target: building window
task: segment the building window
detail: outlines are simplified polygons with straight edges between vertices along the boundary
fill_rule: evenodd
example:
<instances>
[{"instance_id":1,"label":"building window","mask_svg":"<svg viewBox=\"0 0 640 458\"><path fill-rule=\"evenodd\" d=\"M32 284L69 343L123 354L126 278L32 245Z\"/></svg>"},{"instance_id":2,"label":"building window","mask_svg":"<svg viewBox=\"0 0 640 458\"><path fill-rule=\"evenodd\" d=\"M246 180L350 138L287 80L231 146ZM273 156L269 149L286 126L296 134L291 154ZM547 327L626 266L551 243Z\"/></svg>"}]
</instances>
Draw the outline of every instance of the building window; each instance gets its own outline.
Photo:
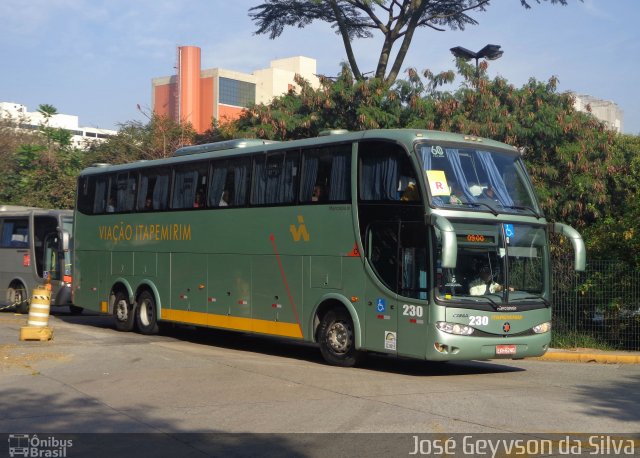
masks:
<instances>
[{"instance_id":1,"label":"building window","mask_svg":"<svg viewBox=\"0 0 640 458\"><path fill-rule=\"evenodd\" d=\"M219 93L220 103L242 107L247 107L251 104L255 103L255 84L227 78L219 77Z\"/></svg>"}]
</instances>

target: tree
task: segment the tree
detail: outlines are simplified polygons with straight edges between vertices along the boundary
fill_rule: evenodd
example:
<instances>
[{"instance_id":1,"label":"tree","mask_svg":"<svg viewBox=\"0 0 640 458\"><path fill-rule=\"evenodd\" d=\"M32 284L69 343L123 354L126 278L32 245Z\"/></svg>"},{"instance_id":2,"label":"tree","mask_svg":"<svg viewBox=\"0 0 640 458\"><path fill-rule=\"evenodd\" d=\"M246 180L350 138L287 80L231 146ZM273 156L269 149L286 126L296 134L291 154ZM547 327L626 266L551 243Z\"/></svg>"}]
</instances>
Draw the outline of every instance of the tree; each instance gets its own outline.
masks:
<instances>
[{"instance_id":1,"label":"tree","mask_svg":"<svg viewBox=\"0 0 640 458\"><path fill-rule=\"evenodd\" d=\"M258 27L255 34L268 34L272 40L281 35L285 27L294 26L302 28L315 21L328 22L342 38L349 65L356 80L364 79L350 42L357 38L371 38L375 33L382 34L383 42L374 76L388 85L393 84L400 72L405 58L417 29L424 27L438 31L453 30L463 30L468 25L475 25L479 23L469 14L473 12L483 12L490 4L490 0L282 0L267 0L260 5L250 8L249 15ZM519 0L525 8L530 8L533 2L549 1L553 4L567 5L567 0ZM394 46L397 50L393 58Z\"/></svg>"},{"instance_id":2,"label":"tree","mask_svg":"<svg viewBox=\"0 0 640 458\"><path fill-rule=\"evenodd\" d=\"M357 130L398 127L402 110L401 102L379 79L355 80L348 66L343 66L341 74L335 81L324 77L320 79L321 87L316 90L304 79L297 77L295 82L301 87L300 94L292 90L286 94L273 100L270 105L255 105L247 108L237 120L220 126L220 130L225 138L254 137L279 140L314 137L321 131L327 129L340 129Z\"/></svg>"},{"instance_id":3,"label":"tree","mask_svg":"<svg viewBox=\"0 0 640 458\"><path fill-rule=\"evenodd\" d=\"M640 269L640 228L638 224L640 220L640 136L628 135L616 135L612 147L616 161L607 165L612 171L608 178L611 195L611 204L605 214L594 224L585 229L585 238L589 252L594 256L601 259L619 258L636 270Z\"/></svg>"},{"instance_id":4,"label":"tree","mask_svg":"<svg viewBox=\"0 0 640 458\"><path fill-rule=\"evenodd\" d=\"M95 162L103 162L113 164L118 164L142 160L153 160L172 156L176 149L192 143L196 135L190 123L177 123L165 116L161 116L154 113L148 116L149 122L145 124L138 121L130 121L119 125L118 135L109 137L105 142L90 144L87 154Z\"/></svg>"},{"instance_id":5,"label":"tree","mask_svg":"<svg viewBox=\"0 0 640 458\"><path fill-rule=\"evenodd\" d=\"M0 119L0 202L7 203L11 202L15 193L16 186L20 178L14 166L14 156L22 144L31 144L41 140L40 133L34 130L20 129L19 125L26 122L26 119L21 118L15 119L9 116L2 116Z\"/></svg>"},{"instance_id":6,"label":"tree","mask_svg":"<svg viewBox=\"0 0 640 458\"><path fill-rule=\"evenodd\" d=\"M75 196L76 177L83 167L81 151L72 146L71 133L65 129L51 127L48 120L57 113L56 107L45 104L39 106L38 110L45 118L37 131L20 129L19 124L25 120L14 121L5 119L2 134L3 138L14 139L6 143L2 153L2 176L0 180L0 201L9 203L50 208L72 208Z\"/></svg>"}]
</instances>

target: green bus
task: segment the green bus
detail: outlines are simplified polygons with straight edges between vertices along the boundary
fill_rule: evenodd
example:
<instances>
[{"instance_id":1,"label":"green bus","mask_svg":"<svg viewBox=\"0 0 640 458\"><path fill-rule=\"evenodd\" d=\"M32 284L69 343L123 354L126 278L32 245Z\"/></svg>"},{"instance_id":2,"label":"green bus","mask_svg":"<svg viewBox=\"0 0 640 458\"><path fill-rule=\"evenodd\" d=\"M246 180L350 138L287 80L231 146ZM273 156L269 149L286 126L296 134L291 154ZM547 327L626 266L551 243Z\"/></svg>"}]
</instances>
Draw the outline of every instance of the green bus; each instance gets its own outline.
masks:
<instances>
[{"instance_id":1,"label":"green bus","mask_svg":"<svg viewBox=\"0 0 640 458\"><path fill-rule=\"evenodd\" d=\"M99 164L80 173L75 219L73 303L114 316L117 330L154 334L162 321L277 336L318 343L324 359L334 365L353 366L366 351L435 361L530 357L544 354L550 342L551 296L549 232L566 234L574 246L576 270L585 268L585 247L579 234L569 226L545 221L518 150L488 139L433 131L401 129L354 132L329 131L316 138L279 142L245 139L180 148L172 158L112 166Z\"/></svg>"},{"instance_id":2,"label":"green bus","mask_svg":"<svg viewBox=\"0 0 640 458\"><path fill-rule=\"evenodd\" d=\"M7 293L0 300L0 309L14 309L21 313L28 313L30 293L38 285L51 284L51 306L69 306L74 313L80 313L82 309L71 304L71 288L72 276L70 247L73 221L73 210L58 210L10 205L0 205L0 283Z\"/></svg>"}]
</instances>

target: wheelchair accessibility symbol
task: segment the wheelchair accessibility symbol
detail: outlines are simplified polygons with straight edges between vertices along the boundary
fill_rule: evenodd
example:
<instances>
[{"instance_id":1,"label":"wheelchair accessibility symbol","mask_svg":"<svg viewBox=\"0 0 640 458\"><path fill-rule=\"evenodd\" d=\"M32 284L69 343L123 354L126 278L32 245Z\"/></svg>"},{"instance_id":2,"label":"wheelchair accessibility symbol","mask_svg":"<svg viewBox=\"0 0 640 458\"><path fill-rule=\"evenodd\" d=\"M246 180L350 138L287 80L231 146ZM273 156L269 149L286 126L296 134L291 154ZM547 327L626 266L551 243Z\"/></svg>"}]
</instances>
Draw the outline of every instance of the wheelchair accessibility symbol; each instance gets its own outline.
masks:
<instances>
[{"instance_id":1,"label":"wheelchair accessibility symbol","mask_svg":"<svg viewBox=\"0 0 640 458\"><path fill-rule=\"evenodd\" d=\"M515 236L515 232L514 225L512 224L504 224L504 226L505 236L510 238L511 237Z\"/></svg>"},{"instance_id":2,"label":"wheelchair accessibility symbol","mask_svg":"<svg viewBox=\"0 0 640 458\"><path fill-rule=\"evenodd\" d=\"M382 313L384 313L386 310L386 304L384 299L380 298L378 299L377 300L377 307L376 305L377 312Z\"/></svg>"}]
</instances>

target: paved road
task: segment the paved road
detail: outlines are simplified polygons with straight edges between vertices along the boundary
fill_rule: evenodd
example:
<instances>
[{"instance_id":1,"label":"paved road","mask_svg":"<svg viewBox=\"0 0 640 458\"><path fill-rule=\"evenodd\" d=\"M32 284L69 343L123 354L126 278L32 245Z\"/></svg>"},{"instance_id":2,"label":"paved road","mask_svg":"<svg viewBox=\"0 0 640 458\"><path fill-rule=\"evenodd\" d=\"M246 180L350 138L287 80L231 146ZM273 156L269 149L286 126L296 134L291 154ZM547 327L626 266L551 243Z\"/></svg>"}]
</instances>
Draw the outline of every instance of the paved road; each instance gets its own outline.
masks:
<instances>
[{"instance_id":1,"label":"paved road","mask_svg":"<svg viewBox=\"0 0 640 458\"><path fill-rule=\"evenodd\" d=\"M538 361L505 361L435 364L371 356L363 367L348 369L326 366L315 346L234 333L183 328L153 337L115 331L108 316L72 316L62 311L52 317L53 342L20 342L17 336L27 317L0 312L0 433L39 431L75 433L96 432L227 432L274 433L297 432L501 433L517 432L538 433L619 433L640 431L640 365L590 364Z\"/></svg>"}]
</instances>

